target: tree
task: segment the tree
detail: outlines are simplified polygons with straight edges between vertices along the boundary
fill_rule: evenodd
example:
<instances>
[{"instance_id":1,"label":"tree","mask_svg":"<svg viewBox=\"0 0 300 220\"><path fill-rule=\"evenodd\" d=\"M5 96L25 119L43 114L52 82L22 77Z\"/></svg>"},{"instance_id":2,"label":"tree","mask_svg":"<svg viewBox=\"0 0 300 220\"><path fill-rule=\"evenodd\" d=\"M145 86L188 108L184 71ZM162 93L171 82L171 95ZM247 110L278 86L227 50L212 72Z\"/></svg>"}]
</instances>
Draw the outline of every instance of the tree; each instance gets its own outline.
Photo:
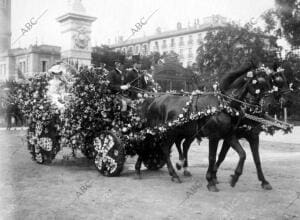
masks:
<instances>
[{"instance_id":1,"label":"tree","mask_svg":"<svg viewBox=\"0 0 300 220\"><path fill-rule=\"evenodd\" d=\"M96 66L100 66L100 63L105 63L108 69L110 69L114 67L114 62L115 60L119 60L124 63L125 59L125 54L121 53L122 52L117 52L110 48L106 45L103 45L99 47L94 47L92 53L92 64L94 64Z\"/></svg>"},{"instance_id":2,"label":"tree","mask_svg":"<svg viewBox=\"0 0 300 220\"><path fill-rule=\"evenodd\" d=\"M132 56L127 56L123 53L119 51L115 51L107 46L108 45L103 45L100 47L94 47L92 53L92 63L96 66L100 66L100 63L105 63L108 69L110 69L114 68L114 61L117 60L124 64L124 68L128 68L132 67L134 60L133 62ZM142 66L142 69L149 69L152 63L154 58L152 54L147 56L140 56L140 62Z\"/></svg>"},{"instance_id":3,"label":"tree","mask_svg":"<svg viewBox=\"0 0 300 220\"><path fill-rule=\"evenodd\" d=\"M300 46L300 1L298 0L275 0L276 6L276 14L280 22L282 29L283 34L289 43L293 46Z\"/></svg>"},{"instance_id":4,"label":"tree","mask_svg":"<svg viewBox=\"0 0 300 220\"><path fill-rule=\"evenodd\" d=\"M168 63L178 63L178 64L180 63L179 56L178 54L173 51L172 51L168 53L165 53L163 56L164 61Z\"/></svg>"},{"instance_id":5,"label":"tree","mask_svg":"<svg viewBox=\"0 0 300 220\"><path fill-rule=\"evenodd\" d=\"M279 23L277 11L273 8L266 11L260 16L264 22L265 23L264 32L265 33L271 35L273 35L280 38L281 36L282 38L282 32L280 26L279 28Z\"/></svg>"},{"instance_id":6,"label":"tree","mask_svg":"<svg viewBox=\"0 0 300 220\"><path fill-rule=\"evenodd\" d=\"M234 24L229 24L221 29L209 31L206 35L203 42L202 41L197 51L198 52L197 61L198 66L204 85L211 85L220 78L222 74L231 70L237 69L247 62L259 62L273 68L274 63L278 62L277 52L280 48L276 45L276 37L264 34L266 33L259 28L255 28L252 23L248 23L242 27L239 26L233 23Z\"/></svg>"}]
</instances>

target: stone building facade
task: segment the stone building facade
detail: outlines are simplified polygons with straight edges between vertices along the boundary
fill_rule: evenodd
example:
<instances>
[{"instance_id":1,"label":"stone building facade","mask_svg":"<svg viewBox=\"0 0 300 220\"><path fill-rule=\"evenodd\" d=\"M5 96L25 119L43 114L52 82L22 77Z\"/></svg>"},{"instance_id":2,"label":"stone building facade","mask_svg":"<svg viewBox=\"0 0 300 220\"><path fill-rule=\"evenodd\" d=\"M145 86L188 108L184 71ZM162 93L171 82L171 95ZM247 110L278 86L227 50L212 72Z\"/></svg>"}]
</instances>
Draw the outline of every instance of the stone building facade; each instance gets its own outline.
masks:
<instances>
[{"instance_id":1,"label":"stone building facade","mask_svg":"<svg viewBox=\"0 0 300 220\"><path fill-rule=\"evenodd\" d=\"M226 18L218 15L214 15L203 19L203 23L200 25L199 19L195 20L194 25L184 28L181 23L177 23L177 29L165 32L162 32L160 28L157 28L156 34L150 36L124 41L120 38L117 44L110 45L110 47L116 51L120 51L130 56L139 54L144 55L148 55L152 52L158 52L161 54L171 52L171 51L177 53L179 56L180 61L184 67L191 66L195 62L199 45L203 41L205 36L208 31L215 30L225 26L227 23Z\"/></svg>"}]
</instances>

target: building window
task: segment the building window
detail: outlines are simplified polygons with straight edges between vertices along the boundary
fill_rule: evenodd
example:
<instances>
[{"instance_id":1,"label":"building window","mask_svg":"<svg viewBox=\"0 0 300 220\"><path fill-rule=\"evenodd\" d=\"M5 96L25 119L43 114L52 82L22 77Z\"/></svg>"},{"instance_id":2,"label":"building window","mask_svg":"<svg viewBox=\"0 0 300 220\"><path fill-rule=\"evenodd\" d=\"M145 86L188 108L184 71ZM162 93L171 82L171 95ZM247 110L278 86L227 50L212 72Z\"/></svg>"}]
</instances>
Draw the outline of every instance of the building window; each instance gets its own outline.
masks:
<instances>
[{"instance_id":1,"label":"building window","mask_svg":"<svg viewBox=\"0 0 300 220\"><path fill-rule=\"evenodd\" d=\"M46 72L47 70L47 61L43 61L41 62L42 64L42 72Z\"/></svg>"},{"instance_id":2,"label":"building window","mask_svg":"<svg viewBox=\"0 0 300 220\"><path fill-rule=\"evenodd\" d=\"M171 45L169 46L174 47L175 45L175 41L173 37L171 40Z\"/></svg>"},{"instance_id":3,"label":"building window","mask_svg":"<svg viewBox=\"0 0 300 220\"><path fill-rule=\"evenodd\" d=\"M139 52L139 46L137 44L135 47L135 54L138 54Z\"/></svg>"},{"instance_id":4,"label":"building window","mask_svg":"<svg viewBox=\"0 0 300 220\"><path fill-rule=\"evenodd\" d=\"M133 51L133 47L131 45L128 49L127 53L129 54L127 55L132 55Z\"/></svg>"},{"instance_id":5,"label":"building window","mask_svg":"<svg viewBox=\"0 0 300 220\"><path fill-rule=\"evenodd\" d=\"M26 66L25 61L21 62L19 62L19 68L23 74L24 72L25 74Z\"/></svg>"},{"instance_id":6,"label":"building window","mask_svg":"<svg viewBox=\"0 0 300 220\"><path fill-rule=\"evenodd\" d=\"M189 48L188 51L188 56L189 58L193 57L192 48Z\"/></svg>"},{"instance_id":7,"label":"building window","mask_svg":"<svg viewBox=\"0 0 300 220\"><path fill-rule=\"evenodd\" d=\"M6 70L6 65L5 64L1 64L0 67L0 76L5 76Z\"/></svg>"},{"instance_id":8,"label":"building window","mask_svg":"<svg viewBox=\"0 0 300 220\"><path fill-rule=\"evenodd\" d=\"M184 42L183 39L184 41L183 37L180 37L180 41L179 45L182 46L184 45Z\"/></svg>"},{"instance_id":9,"label":"building window","mask_svg":"<svg viewBox=\"0 0 300 220\"><path fill-rule=\"evenodd\" d=\"M0 8L6 8L7 6L7 0L0 0Z\"/></svg>"},{"instance_id":10,"label":"building window","mask_svg":"<svg viewBox=\"0 0 300 220\"><path fill-rule=\"evenodd\" d=\"M183 59L184 55L183 57L183 49L180 49L179 52L179 58L182 59Z\"/></svg>"},{"instance_id":11,"label":"building window","mask_svg":"<svg viewBox=\"0 0 300 220\"><path fill-rule=\"evenodd\" d=\"M190 35L189 36L188 44L193 44L193 37L194 36Z\"/></svg>"},{"instance_id":12,"label":"building window","mask_svg":"<svg viewBox=\"0 0 300 220\"><path fill-rule=\"evenodd\" d=\"M163 40L162 48L165 49L167 47L166 40Z\"/></svg>"},{"instance_id":13,"label":"building window","mask_svg":"<svg viewBox=\"0 0 300 220\"><path fill-rule=\"evenodd\" d=\"M157 41L155 41L155 46L156 50L159 50L159 45Z\"/></svg>"},{"instance_id":14,"label":"building window","mask_svg":"<svg viewBox=\"0 0 300 220\"><path fill-rule=\"evenodd\" d=\"M148 53L147 49L147 45L143 45L143 53L146 55Z\"/></svg>"},{"instance_id":15,"label":"building window","mask_svg":"<svg viewBox=\"0 0 300 220\"><path fill-rule=\"evenodd\" d=\"M197 39L198 43L199 45L202 41L202 36L200 32L198 35L198 41Z\"/></svg>"}]
</instances>

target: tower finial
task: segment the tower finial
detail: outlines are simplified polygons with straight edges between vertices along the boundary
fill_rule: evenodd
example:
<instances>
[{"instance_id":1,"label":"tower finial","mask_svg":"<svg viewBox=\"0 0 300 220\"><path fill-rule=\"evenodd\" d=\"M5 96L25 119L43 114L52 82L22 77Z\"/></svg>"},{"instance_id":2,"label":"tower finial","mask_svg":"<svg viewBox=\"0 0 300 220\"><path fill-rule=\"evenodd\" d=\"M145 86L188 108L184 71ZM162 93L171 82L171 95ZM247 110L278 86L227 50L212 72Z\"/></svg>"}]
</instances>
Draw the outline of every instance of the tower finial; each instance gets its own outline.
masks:
<instances>
[{"instance_id":1,"label":"tower finial","mask_svg":"<svg viewBox=\"0 0 300 220\"><path fill-rule=\"evenodd\" d=\"M72 12L78 14L86 14L86 10L83 5L81 0L68 0L68 12Z\"/></svg>"}]
</instances>

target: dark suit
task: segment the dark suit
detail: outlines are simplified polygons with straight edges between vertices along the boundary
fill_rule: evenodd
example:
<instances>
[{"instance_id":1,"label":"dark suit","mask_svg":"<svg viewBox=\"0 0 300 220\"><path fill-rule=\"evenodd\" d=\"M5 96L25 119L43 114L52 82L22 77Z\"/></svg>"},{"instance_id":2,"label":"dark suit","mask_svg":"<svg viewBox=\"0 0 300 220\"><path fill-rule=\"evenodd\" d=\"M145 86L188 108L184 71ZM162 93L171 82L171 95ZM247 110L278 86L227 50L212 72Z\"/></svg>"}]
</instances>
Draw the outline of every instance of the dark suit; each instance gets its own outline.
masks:
<instances>
[{"instance_id":1,"label":"dark suit","mask_svg":"<svg viewBox=\"0 0 300 220\"><path fill-rule=\"evenodd\" d=\"M128 94L130 98L135 99L137 98L137 93L138 95L139 90L135 88L139 88L141 89L144 87L140 84L142 84L142 78L140 77L141 73L137 70L136 69L132 69L126 76L126 83L130 83L131 87L132 86Z\"/></svg>"},{"instance_id":2,"label":"dark suit","mask_svg":"<svg viewBox=\"0 0 300 220\"><path fill-rule=\"evenodd\" d=\"M121 91L120 86L125 84L125 75L116 69L114 69L108 73L107 78L110 83L109 82L109 87L112 91L114 93Z\"/></svg>"}]
</instances>

